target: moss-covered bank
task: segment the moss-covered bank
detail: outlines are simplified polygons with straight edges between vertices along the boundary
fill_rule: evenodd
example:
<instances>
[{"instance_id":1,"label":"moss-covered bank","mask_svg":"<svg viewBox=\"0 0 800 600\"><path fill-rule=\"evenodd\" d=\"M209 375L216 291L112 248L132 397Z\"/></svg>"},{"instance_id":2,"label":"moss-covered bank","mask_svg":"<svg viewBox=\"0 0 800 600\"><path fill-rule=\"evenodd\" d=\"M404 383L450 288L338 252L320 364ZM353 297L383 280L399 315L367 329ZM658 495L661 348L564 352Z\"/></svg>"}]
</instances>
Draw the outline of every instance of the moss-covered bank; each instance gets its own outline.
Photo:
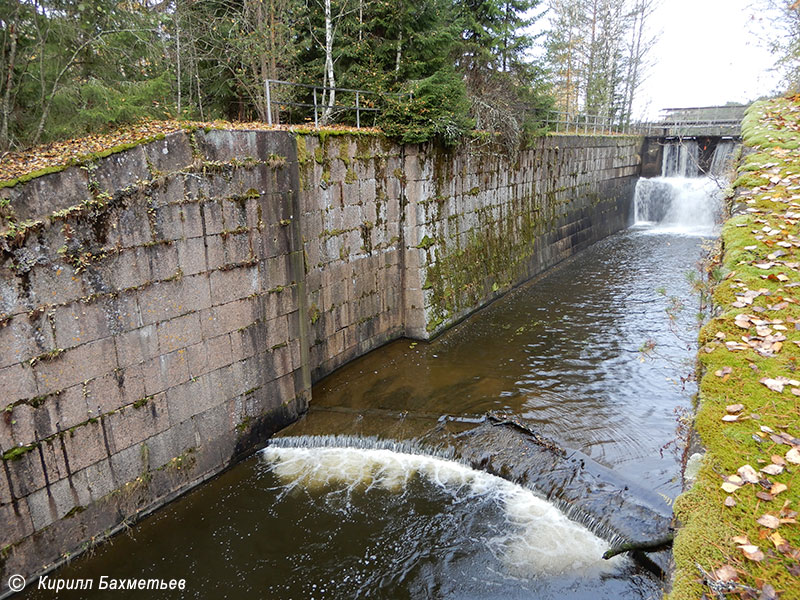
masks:
<instances>
[{"instance_id":1,"label":"moss-covered bank","mask_svg":"<svg viewBox=\"0 0 800 600\"><path fill-rule=\"evenodd\" d=\"M713 292L715 314L700 332L700 398L695 424L707 452L694 487L676 501L675 513L682 525L673 547L676 565L671 600L717 596L714 590L726 586L732 597L800 599L800 527L796 511L800 503L800 374L797 362L800 350L800 154L800 96L759 102L751 106L743 123L745 156L740 164L732 217L722 229L721 280Z\"/></svg>"}]
</instances>

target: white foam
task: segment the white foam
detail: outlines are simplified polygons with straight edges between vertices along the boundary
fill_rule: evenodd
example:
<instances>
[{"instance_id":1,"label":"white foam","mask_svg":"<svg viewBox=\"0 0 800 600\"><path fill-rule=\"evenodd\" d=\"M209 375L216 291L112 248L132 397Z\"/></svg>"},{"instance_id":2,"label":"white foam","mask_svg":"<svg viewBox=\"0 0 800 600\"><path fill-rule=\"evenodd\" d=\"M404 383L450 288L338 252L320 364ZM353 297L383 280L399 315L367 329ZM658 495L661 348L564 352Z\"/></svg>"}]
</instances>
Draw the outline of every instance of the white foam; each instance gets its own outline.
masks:
<instances>
[{"instance_id":1,"label":"white foam","mask_svg":"<svg viewBox=\"0 0 800 600\"><path fill-rule=\"evenodd\" d=\"M707 177L659 177L648 179L640 179L637 183L634 202L636 225L640 228L645 228L646 233L694 236L715 236L721 218L722 192L717 181Z\"/></svg>"},{"instance_id":2,"label":"white foam","mask_svg":"<svg viewBox=\"0 0 800 600\"><path fill-rule=\"evenodd\" d=\"M345 486L351 491L376 487L397 492L404 491L412 477L421 476L440 488L460 498L487 496L497 501L509 526L506 533L485 541L513 576L526 577L580 570L598 571L611 568L615 561L602 561L602 554L609 546L583 526L570 520L554 506L525 488L484 472L475 470L457 462L424 455L410 454L383 449L343 448L294 448L266 447L261 455L272 467L273 471L285 486L322 490L331 487Z\"/></svg>"}]
</instances>

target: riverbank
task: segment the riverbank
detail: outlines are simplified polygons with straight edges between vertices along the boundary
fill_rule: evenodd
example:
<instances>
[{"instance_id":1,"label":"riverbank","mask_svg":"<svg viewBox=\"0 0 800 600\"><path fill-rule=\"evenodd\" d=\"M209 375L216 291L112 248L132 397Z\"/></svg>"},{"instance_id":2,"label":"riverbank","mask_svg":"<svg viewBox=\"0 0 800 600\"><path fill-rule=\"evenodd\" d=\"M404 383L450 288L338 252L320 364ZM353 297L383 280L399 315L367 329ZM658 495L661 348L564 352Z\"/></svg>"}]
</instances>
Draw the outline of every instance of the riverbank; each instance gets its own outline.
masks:
<instances>
[{"instance_id":1,"label":"riverbank","mask_svg":"<svg viewBox=\"0 0 800 600\"><path fill-rule=\"evenodd\" d=\"M797 362L800 351L800 227L800 96L754 103L743 122L744 159L740 162L732 216L722 228L722 259L710 276L718 281L713 290L714 317L701 329L699 363L699 404L694 425L707 451L694 486L677 500L674 512L682 524L674 545L676 569L670 599L679 600L732 592L748 598L800 598L800 526L797 522L800 503L800 374Z\"/></svg>"}]
</instances>

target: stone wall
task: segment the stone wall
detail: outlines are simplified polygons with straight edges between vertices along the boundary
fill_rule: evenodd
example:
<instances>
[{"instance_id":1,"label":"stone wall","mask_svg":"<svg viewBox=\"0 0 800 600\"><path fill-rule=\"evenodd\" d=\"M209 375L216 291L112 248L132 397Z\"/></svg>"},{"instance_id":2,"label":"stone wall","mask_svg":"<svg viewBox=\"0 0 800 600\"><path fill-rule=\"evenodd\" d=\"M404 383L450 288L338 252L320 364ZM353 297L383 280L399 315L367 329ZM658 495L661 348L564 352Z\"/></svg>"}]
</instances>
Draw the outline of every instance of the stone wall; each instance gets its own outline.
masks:
<instances>
[{"instance_id":1,"label":"stone wall","mask_svg":"<svg viewBox=\"0 0 800 600\"><path fill-rule=\"evenodd\" d=\"M444 151L433 147L411 149L406 158L406 196L404 238L406 253L406 332L410 337L428 338L521 283L598 240L629 225L635 181L638 177L640 139L628 137L612 138L558 136L537 139L532 147L510 158L495 146L486 145L469 152Z\"/></svg>"},{"instance_id":2,"label":"stone wall","mask_svg":"<svg viewBox=\"0 0 800 600\"><path fill-rule=\"evenodd\" d=\"M552 137L512 157L490 144L450 151L432 146L399 146L375 135L295 135L272 131L187 131L0 191L0 215L3 220L0 271L0 388L3 398L0 426L0 585L5 586L10 573L36 574L225 468L304 412L310 399L311 382L385 342L405 335L426 339L522 281L627 224L638 163L636 138Z\"/></svg>"},{"instance_id":3,"label":"stone wall","mask_svg":"<svg viewBox=\"0 0 800 600\"><path fill-rule=\"evenodd\" d=\"M306 276L309 311L311 368L315 380L353 359L404 333L402 276L403 248L401 241L402 227L404 148L378 136L303 136L298 138L298 157L300 169L301 227L308 272Z\"/></svg>"},{"instance_id":4,"label":"stone wall","mask_svg":"<svg viewBox=\"0 0 800 600\"><path fill-rule=\"evenodd\" d=\"M102 159L87 169L76 168L4 191L17 215L36 217L35 206L43 206L50 218L18 226L18 233L5 236L0 281L0 386L5 411L0 425L0 450L3 456L0 478L0 578L4 586L11 573L31 574L140 513L155 507L259 446L270 433L296 419L306 408L310 389L305 330L306 318L302 249L298 243L295 143L289 134L216 131L172 134L165 139Z\"/></svg>"}]
</instances>

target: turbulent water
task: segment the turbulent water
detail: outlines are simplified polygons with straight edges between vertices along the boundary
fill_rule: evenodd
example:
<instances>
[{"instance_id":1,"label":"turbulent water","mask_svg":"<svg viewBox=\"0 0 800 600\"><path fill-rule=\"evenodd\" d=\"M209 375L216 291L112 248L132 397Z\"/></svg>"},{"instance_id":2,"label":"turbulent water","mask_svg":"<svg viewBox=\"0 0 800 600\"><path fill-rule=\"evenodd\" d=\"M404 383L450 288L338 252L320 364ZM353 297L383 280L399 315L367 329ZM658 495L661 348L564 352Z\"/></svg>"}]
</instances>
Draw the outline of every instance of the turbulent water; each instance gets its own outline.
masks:
<instances>
[{"instance_id":1,"label":"turbulent water","mask_svg":"<svg viewBox=\"0 0 800 600\"><path fill-rule=\"evenodd\" d=\"M444 415L471 417L492 409L512 413L540 432L591 457L670 500L680 491L679 456L674 444L679 406L688 406L694 388L691 380L696 305L686 274L694 270L704 236L714 235L719 186L707 178L666 177L639 181L635 201L636 225L599 243L535 281L520 287L429 344L398 340L353 362L314 386L312 412L272 446L177 501L94 553L57 572L57 577L186 577L187 590L165 598L498 598L577 599L660 598L661 583L623 557L607 563L599 558L608 544L527 489L463 465L435 443L441 436ZM342 433L363 441L362 448L342 447L334 436L312 448L299 436ZM53 598L53 593L27 589L22 598ZM115 592L113 598L141 598L141 592ZM676 165L690 165L689 156L673 158ZM421 452L422 448L440 447L440 455ZM81 592L65 598L102 597ZM379 439L411 440L397 444Z\"/></svg>"},{"instance_id":2,"label":"turbulent water","mask_svg":"<svg viewBox=\"0 0 800 600\"><path fill-rule=\"evenodd\" d=\"M698 236L713 236L720 219L722 190L718 181L707 177L660 177L662 178L643 179L638 182L635 193L635 221L639 227L650 227L652 233Z\"/></svg>"}]
</instances>

